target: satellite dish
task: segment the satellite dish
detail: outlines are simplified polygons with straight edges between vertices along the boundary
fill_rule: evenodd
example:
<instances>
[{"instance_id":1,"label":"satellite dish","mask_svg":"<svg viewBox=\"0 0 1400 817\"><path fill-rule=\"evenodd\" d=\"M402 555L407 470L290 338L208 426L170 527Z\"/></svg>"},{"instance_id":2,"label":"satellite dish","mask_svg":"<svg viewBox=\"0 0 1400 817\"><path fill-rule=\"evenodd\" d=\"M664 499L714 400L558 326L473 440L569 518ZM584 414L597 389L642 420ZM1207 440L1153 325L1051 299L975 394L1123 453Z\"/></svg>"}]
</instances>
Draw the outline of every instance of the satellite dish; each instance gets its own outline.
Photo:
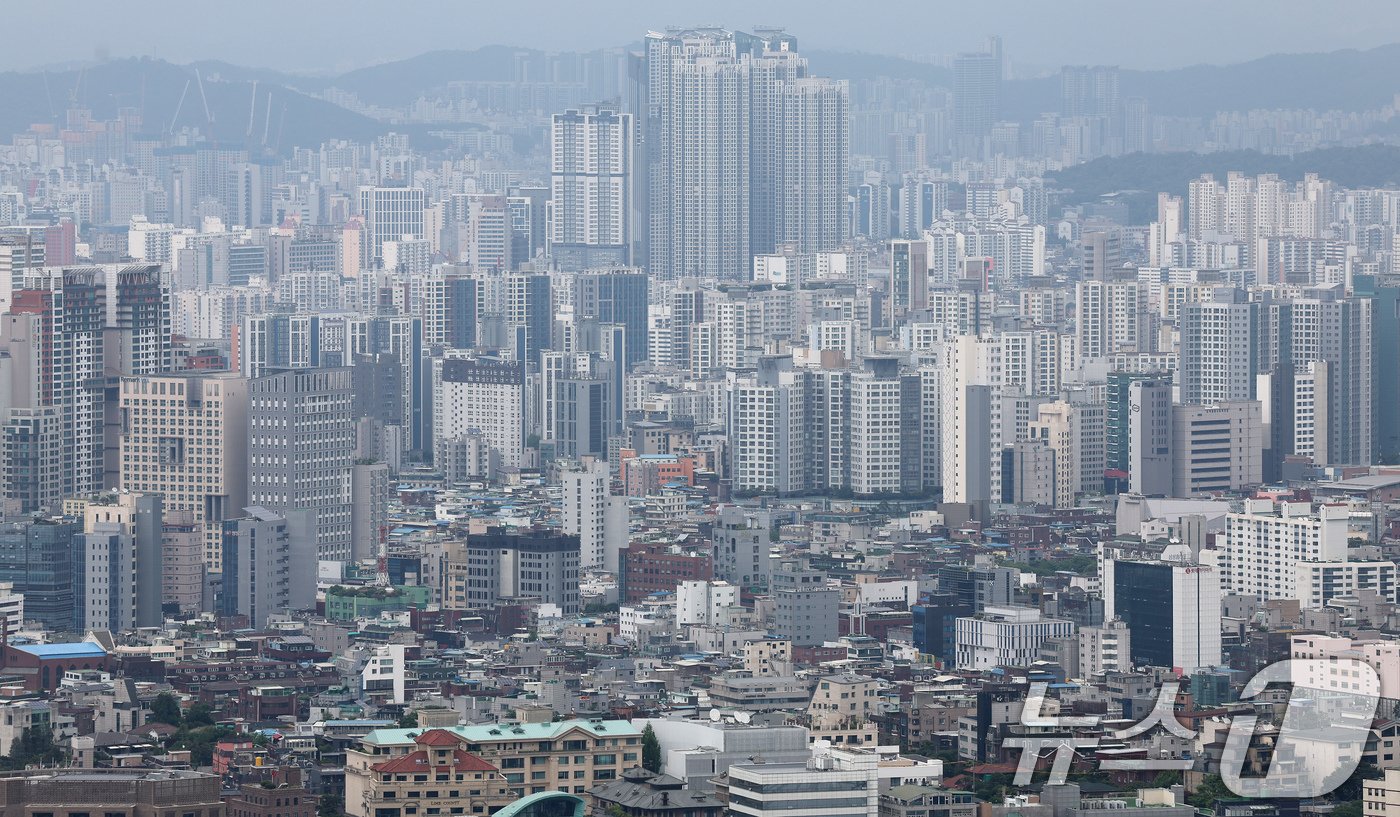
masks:
<instances>
[{"instance_id":1,"label":"satellite dish","mask_svg":"<svg viewBox=\"0 0 1400 817\"><path fill-rule=\"evenodd\" d=\"M738 722L742 724L749 724L752 719L752 713L745 710L736 711L735 717Z\"/></svg>"},{"instance_id":2,"label":"satellite dish","mask_svg":"<svg viewBox=\"0 0 1400 817\"><path fill-rule=\"evenodd\" d=\"M721 719L721 714L719 709L711 709L709 713L709 717L712 722L719 722Z\"/></svg>"}]
</instances>

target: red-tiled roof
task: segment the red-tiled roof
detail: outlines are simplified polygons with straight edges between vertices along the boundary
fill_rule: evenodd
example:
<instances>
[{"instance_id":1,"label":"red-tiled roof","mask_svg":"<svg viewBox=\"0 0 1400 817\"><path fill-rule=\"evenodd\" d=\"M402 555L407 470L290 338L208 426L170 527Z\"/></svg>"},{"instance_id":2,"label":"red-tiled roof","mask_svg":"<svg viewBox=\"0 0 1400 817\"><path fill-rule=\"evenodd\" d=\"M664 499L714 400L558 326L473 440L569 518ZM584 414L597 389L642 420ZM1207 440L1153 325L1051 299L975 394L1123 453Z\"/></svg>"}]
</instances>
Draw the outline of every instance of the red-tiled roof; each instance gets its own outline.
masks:
<instances>
[{"instance_id":1,"label":"red-tiled roof","mask_svg":"<svg viewBox=\"0 0 1400 817\"><path fill-rule=\"evenodd\" d=\"M428 729L413 740L419 746L435 746L440 747L453 746L461 743L461 738L443 729Z\"/></svg>"},{"instance_id":2,"label":"red-tiled roof","mask_svg":"<svg viewBox=\"0 0 1400 817\"><path fill-rule=\"evenodd\" d=\"M402 757L375 764L371 769L381 773L408 773L425 772L432 767L426 750L418 750ZM481 758L459 749L454 752L450 765L456 772L497 772L496 767Z\"/></svg>"}]
</instances>

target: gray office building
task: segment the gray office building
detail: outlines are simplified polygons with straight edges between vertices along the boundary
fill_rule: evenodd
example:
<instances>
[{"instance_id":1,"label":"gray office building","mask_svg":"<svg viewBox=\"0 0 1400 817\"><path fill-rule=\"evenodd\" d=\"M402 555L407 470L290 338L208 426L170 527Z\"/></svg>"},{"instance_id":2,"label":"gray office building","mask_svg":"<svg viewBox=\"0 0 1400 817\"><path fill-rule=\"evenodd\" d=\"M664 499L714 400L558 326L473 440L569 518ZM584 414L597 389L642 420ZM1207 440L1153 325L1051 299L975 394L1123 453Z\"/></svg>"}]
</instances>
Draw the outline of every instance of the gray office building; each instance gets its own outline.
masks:
<instances>
[{"instance_id":1,"label":"gray office building","mask_svg":"<svg viewBox=\"0 0 1400 817\"><path fill-rule=\"evenodd\" d=\"M580 537L551 530L526 530L511 532L504 528L490 528L487 533L471 535L465 548L469 567L468 605L485 609L494 606L498 600L523 597L558 606L566 616L580 612L579 576L580 566Z\"/></svg>"},{"instance_id":2,"label":"gray office building","mask_svg":"<svg viewBox=\"0 0 1400 817\"><path fill-rule=\"evenodd\" d=\"M827 585L825 572L806 569L795 563L787 562L771 575L771 586L775 604L773 634L790 640L794 646L819 646L839 637L838 617L840 601L840 590Z\"/></svg>"},{"instance_id":3,"label":"gray office building","mask_svg":"<svg viewBox=\"0 0 1400 817\"><path fill-rule=\"evenodd\" d=\"M248 507L241 518L226 520L223 524L223 568L220 612L225 616L242 615L248 617L249 627L262 628L271 614L312 608L315 604L316 558L312 535L313 513L308 510L277 513L261 507Z\"/></svg>"},{"instance_id":4,"label":"gray office building","mask_svg":"<svg viewBox=\"0 0 1400 817\"><path fill-rule=\"evenodd\" d=\"M278 371L250 380L249 503L279 513L306 509L313 512L318 559L345 562L352 558L351 471L355 455L356 435L353 410L352 371L348 368L315 368Z\"/></svg>"}]
</instances>

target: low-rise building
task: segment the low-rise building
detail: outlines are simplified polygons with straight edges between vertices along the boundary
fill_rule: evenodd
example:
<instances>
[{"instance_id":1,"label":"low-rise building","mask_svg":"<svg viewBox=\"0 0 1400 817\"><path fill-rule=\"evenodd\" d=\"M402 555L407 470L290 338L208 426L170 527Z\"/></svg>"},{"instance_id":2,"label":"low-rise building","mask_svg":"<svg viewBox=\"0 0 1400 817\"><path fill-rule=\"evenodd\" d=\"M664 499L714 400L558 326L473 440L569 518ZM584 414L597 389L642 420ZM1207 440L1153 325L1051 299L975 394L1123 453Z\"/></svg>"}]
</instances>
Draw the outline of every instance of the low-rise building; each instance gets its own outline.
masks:
<instances>
[{"instance_id":1,"label":"low-rise building","mask_svg":"<svg viewBox=\"0 0 1400 817\"><path fill-rule=\"evenodd\" d=\"M625 770L621 779L602 783L590 789L597 808L612 814L614 808L627 817L721 817L725 807L711 792L688 789L682 780L666 775L652 773L639 767Z\"/></svg>"},{"instance_id":2,"label":"low-rise building","mask_svg":"<svg viewBox=\"0 0 1400 817\"><path fill-rule=\"evenodd\" d=\"M220 779L215 775L183 770L132 769L38 769L0 774L0 816L15 817L48 814L54 817L78 817L95 813L120 813L128 817L164 817L173 813L188 817L223 817L225 810L221 797Z\"/></svg>"},{"instance_id":3,"label":"low-rise building","mask_svg":"<svg viewBox=\"0 0 1400 817\"><path fill-rule=\"evenodd\" d=\"M879 817L975 817L977 810L977 800L973 792L943 789L939 787L910 784L893 787L881 795L879 803Z\"/></svg>"},{"instance_id":4,"label":"low-rise building","mask_svg":"<svg viewBox=\"0 0 1400 817\"><path fill-rule=\"evenodd\" d=\"M499 769L515 797L547 791L563 791L586 796L587 789L601 781L616 780L624 769L641 764L641 732L629 722L617 720L568 720L555 722L483 724L453 727L443 730L462 739L462 749ZM346 753L346 803L363 800L375 774L374 765L407 755L418 750L415 740L418 729L391 729L373 729Z\"/></svg>"},{"instance_id":5,"label":"low-rise building","mask_svg":"<svg viewBox=\"0 0 1400 817\"><path fill-rule=\"evenodd\" d=\"M361 768L352 798L348 765L346 811L352 817L378 817L387 813L411 813L410 808L424 814L455 814L490 815L518 798L499 768L467 750L468 741L463 735L446 729L429 729L413 735L411 750Z\"/></svg>"}]
</instances>

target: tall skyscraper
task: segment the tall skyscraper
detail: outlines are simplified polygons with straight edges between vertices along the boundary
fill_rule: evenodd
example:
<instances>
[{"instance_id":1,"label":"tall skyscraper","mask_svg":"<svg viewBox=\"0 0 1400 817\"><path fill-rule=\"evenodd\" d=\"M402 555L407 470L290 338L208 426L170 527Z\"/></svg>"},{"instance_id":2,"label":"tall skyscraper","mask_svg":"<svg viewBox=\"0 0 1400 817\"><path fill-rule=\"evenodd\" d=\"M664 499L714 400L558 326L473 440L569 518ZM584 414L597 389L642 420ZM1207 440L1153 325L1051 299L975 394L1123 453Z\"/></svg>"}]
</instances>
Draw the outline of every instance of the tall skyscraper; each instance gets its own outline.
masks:
<instances>
[{"instance_id":1,"label":"tall skyscraper","mask_svg":"<svg viewBox=\"0 0 1400 817\"><path fill-rule=\"evenodd\" d=\"M1068 117L1101 117L1109 120L1110 131L1117 132L1122 114L1122 106L1119 88L1119 70L1117 66L1067 66L1061 68L1061 113Z\"/></svg>"},{"instance_id":2,"label":"tall skyscraper","mask_svg":"<svg viewBox=\"0 0 1400 817\"><path fill-rule=\"evenodd\" d=\"M835 249L844 241L849 228L849 212L845 200L845 177L849 151L848 114L849 104L848 89L844 81L805 77L779 84L774 192L772 244L766 236L756 236L752 248L755 253L770 252L779 245L795 245L800 252L823 252ZM764 211L755 210L756 219Z\"/></svg>"},{"instance_id":3,"label":"tall skyscraper","mask_svg":"<svg viewBox=\"0 0 1400 817\"><path fill-rule=\"evenodd\" d=\"M649 196L649 271L661 278L699 277L736 279L748 270L751 255L750 212L751 60L738 51L733 33L713 29L647 35L647 91L649 99L646 135Z\"/></svg>"},{"instance_id":4,"label":"tall skyscraper","mask_svg":"<svg viewBox=\"0 0 1400 817\"><path fill-rule=\"evenodd\" d=\"M747 279L753 253L772 253L778 243L795 242L805 251L830 250L844 238L846 219L844 174L849 141L847 89L843 83L808 78L806 60L797 55L795 39L779 30L763 30L749 34L712 28L649 33L640 95L648 115L643 123L647 201L648 270L660 278Z\"/></svg>"},{"instance_id":5,"label":"tall skyscraper","mask_svg":"<svg viewBox=\"0 0 1400 817\"><path fill-rule=\"evenodd\" d=\"M249 503L280 513L305 509L313 512L312 528L319 560L345 562L351 558L351 475L356 439L352 408L352 373L350 368L319 368L272 372L249 382Z\"/></svg>"},{"instance_id":6,"label":"tall skyscraper","mask_svg":"<svg viewBox=\"0 0 1400 817\"><path fill-rule=\"evenodd\" d=\"M595 107L563 112L553 116L551 131L551 209L548 252L561 271L579 271L600 267L624 266L632 263L635 209L632 199L633 150L635 139L632 114Z\"/></svg>"},{"instance_id":7,"label":"tall skyscraper","mask_svg":"<svg viewBox=\"0 0 1400 817\"><path fill-rule=\"evenodd\" d=\"M953 119L955 146L960 154L973 154L1001 116L1001 88L1003 77L1003 59L1000 37L990 37L985 51L959 54L953 61L954 82Z\"/></svg>"}]
</instances>

